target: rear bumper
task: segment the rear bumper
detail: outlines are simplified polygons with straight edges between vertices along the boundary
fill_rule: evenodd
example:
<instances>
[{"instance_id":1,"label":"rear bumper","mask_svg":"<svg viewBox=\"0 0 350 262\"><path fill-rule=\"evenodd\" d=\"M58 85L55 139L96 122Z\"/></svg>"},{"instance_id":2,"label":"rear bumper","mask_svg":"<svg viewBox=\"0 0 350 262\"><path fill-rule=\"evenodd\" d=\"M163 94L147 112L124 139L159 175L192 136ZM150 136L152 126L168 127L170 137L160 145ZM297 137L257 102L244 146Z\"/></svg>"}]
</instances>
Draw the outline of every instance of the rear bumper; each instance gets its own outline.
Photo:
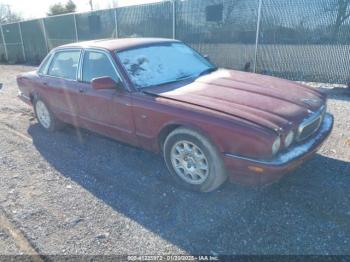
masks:
<instances>
[{"instance_id":1,"label":"rear bumper","mask_svg":"<svg viewBox=\"0 0 350 262\"><path fill-rule=\"evenodd\" d=\"M288 151L280 153L277 157L271 160L260 160L252 159L231 154L224 154L224 162L229 173L231 181L234 182L246 185L261 185L271 183L281 178L285 174L293 170L299 166L316 152L327 138L331 132L333 127L333 116L327 113L318 132L302 144L298 144L289 149Z\"/></svg>"}]
</instances>

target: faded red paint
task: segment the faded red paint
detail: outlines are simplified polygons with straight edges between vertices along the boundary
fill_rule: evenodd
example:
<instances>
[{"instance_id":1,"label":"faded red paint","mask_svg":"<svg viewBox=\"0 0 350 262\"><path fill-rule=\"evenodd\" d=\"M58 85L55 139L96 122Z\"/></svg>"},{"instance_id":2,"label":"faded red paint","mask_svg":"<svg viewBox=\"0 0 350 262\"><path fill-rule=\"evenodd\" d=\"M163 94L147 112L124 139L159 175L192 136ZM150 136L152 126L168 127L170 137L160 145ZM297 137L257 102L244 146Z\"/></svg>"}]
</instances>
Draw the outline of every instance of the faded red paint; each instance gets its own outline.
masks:
<instances>
[{"instance_id":1,"label":"faded red paint","mask_svg":"<svg viewBox=\"0 0 350 262\"><path fill-rule=\"evenodd\" d=\"M327 102L325 95L309 88L293 82L272 77L230 70L221 69L206 76L167 85L149 88L142 92L135 90L113 51L173 40L155 39L122 39L124 40L93 41L67 45L59 48L79 48L92 47L106 49L115 60L126 85L124 90L118 89L95 89L91 84L39 75L35 72L20 74L17 79L19 88L24 97L40 96L47 104L56 116L63 121L77 126L89 129L118 140L156 152L161 150L161 140L169 131L178 126L185 126L196 130L207 136L217 147L221 153L232 180L245 184L260 184L270 182L279 178L285 173L295 168L314 153L328 135L305 155L282 166L255 165L264 168L264 173L255 173L248 169L249 162L224 156L224 152L256 159L272 159L271 145L278 134L283 139L290 130L295 130L307 115L309 110L314 111ZM316 99L317 103L311 106L301 102L303 98Z\"/></svg>"}]
</instances>

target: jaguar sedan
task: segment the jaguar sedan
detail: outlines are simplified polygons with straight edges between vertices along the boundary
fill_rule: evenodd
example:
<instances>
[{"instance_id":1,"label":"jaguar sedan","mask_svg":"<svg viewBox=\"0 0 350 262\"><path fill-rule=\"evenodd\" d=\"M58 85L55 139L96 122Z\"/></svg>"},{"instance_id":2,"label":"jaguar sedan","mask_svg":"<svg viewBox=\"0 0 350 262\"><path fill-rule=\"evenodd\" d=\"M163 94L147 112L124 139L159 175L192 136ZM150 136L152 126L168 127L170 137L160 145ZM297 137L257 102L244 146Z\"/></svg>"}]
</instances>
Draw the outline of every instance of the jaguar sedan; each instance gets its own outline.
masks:
<instances>
[{"instance_id":1,"label":"jaguar sedan","mask_svg":"<svg viewBox=\"0 0 350 262\"><path fill-rule=\"evenodd\" d=\"M206 192L215 190L229 178L235 182L247 185L262 185L276 181L286 173L296 168L305 160L315 153L331 132L333 125L333 117L326 112L326 98L324 94L297 83L272 77L250 73L218 68L197 52L182 42L168 39L142 38L99 40L71 44L58 47L50 52L36 71L20 74L17 78L20 99L33 106L35 114L41 126L48 131L52 132L62 127L64 123L91 130L123 142L162 154L170 175L177 182L188 189Z\"/></svg>"}]
</instances>

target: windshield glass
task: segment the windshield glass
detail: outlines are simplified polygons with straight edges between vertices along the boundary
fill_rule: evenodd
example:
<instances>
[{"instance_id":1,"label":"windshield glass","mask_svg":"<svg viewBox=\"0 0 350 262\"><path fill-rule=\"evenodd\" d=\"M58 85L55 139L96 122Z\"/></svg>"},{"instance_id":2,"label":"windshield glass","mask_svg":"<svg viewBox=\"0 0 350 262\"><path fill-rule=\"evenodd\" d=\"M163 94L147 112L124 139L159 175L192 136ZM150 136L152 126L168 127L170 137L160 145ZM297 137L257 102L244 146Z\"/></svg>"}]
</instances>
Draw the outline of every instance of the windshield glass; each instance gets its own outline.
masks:
<instances>
[{"instance_id":1,"label":"windshield glass","mask_svg":"<svg viewBox=\"0 0 350 262\"><path fill-rule=\"evenodd\" d=\"M198 76L215 68L211 63L195 51L184 44L180 43L173 43L167 44L137 48L116 53L136 87L140 89L146 87L168 83L192 77Z\"/></svg>"}]
</instances>

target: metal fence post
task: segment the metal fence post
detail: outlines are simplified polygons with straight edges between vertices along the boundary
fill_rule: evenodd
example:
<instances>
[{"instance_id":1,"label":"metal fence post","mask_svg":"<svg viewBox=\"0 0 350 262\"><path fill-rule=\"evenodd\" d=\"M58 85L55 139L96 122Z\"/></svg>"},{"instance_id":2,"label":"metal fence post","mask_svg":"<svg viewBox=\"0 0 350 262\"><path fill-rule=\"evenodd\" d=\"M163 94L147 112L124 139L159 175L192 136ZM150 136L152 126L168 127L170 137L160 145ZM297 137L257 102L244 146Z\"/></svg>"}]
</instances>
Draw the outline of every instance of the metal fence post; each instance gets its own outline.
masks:
<instances>
[{"instance_id":1,"label":"metal fence post","mask_svg":"<svg viewBox=\"0 0 350 262\"><path fill-rule=\"evenodd\" d=\"M21 25L20 21L18 24L20 36L21 46L22 44L22 50L24 61L26 61L26 57L24 45L22 34L21 26L20 23Z\"/></svg>"},{"instance_id":2,"label":"metal fence post","mask_svg":"<svg viewBox=\"0 0 350 262\"><path fill-rule=\"evenodd\" d=\"M73 14L74 25L76 38L77 39L75 39L77 43L79 40L77 27L76 16L76 14Z\"/></svg>"},{"instance_id":3,"label":"metal fence post","mask_svg":"<svg viewBox=\"0 0 350 262\"><path fill-rule=\"evenodd\" d=\"M6 43L3 32L3 27L0 25L1 36L3 40L3 42L5 54L6 61L8 62L8 55Z\"/></svg>"},{"instance_id":4,"label":"metal fence post","mask_svg":"<svg viewBox=\"0 0 350 262\"><path fill-rule=\"evenodd\" d=\"M116 38L119 38L118 25L118 21L117 17L118 13L118 9L116 7L114 13L115 27L115 32Z\"/></svg>"},{"instance_id":5,"label":"metal fence post","mask_svg":"<svg viewBox=\"0 0 350 262\"><path fill-rule=\"evenodd\" d=\"M257 67L258 49L259 41L260 31L261 19L262 5L262 1L264 0L259 0L258 11L257 23L256 32L255 50L254 59L254 73L256 73Z\"/></svg>"},{"instance_id":6,"label":"metal fence post","mask_svg":"<svg viewBox=\"0 0 350 262\"><path fill-rule=\"evenodd\" d=\"M49 51L49 47L47 35L45 24L44 19L43 17L41 20L41 23L43 30L44 39L47 52L48 53Z\"/></svg>"},{"instance_id":7,"label":"metal fence post","mask_svg":"<svg viewBox=\"0 0 350 262\"><path fill-rule=\"evenodd\" d=\"M173 19L173 24L172 31L173 39L176 39L176 0L172 0L173 17L172 21Z\"/></svg>"}]
</instances>

